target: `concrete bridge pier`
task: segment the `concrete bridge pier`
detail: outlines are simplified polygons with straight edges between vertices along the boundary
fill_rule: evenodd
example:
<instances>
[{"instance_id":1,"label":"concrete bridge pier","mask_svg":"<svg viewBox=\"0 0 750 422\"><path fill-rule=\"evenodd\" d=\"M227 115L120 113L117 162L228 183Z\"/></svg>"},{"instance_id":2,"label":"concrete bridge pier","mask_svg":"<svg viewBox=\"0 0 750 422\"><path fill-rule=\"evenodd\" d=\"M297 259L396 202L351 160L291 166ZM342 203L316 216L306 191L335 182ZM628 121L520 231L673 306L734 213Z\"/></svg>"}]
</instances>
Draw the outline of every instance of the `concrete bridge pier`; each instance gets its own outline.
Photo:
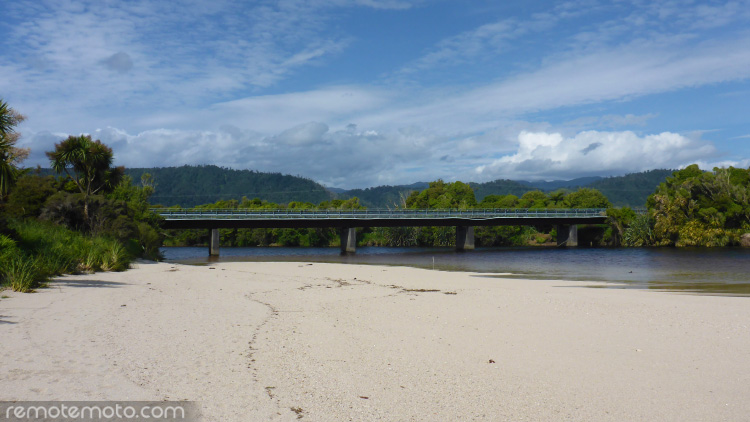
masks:
<instances>
[{"instance_id":1,"label":"concrete bridge pier","mask_svg":"<svg viewBox=\"0 0 750 422\"><path fill-rule=\"evenodd\" d=\"M471 250L475 250L474 226L456 226L456 250L458 251Z\"/></svg>"},{"instance_id":2,"label":"concrete bridge pier","mask_svg":"<svg viewBox=\"0 0 750 422\"><path fill-rule=\"evenodd\" d=\"M220 237L219 233L219 229L215 229L211 228L213 229L209 229L209 256L219 256Z\"/></svg>"},{"instance_id":3,"label":"concrete bridge pier","mask_svg":"<svg viewBox=\"0 0 750 422\"><path fill-rule=\"evenodd\" d=\"M572 224L570 225L557 225L557 243L558 247L578 247L578 240L577 225Z\"/></svg>"},{"instance_id":4,"label":"concrete bridge pier","mask_svg":"<svg viewBox=\"0 0 750 422\"><path fill-rule=\"evenodd\" d=\"M356 253L356 228L344 227L339 229L341 254Z\"/></svg>"}]
</instances>

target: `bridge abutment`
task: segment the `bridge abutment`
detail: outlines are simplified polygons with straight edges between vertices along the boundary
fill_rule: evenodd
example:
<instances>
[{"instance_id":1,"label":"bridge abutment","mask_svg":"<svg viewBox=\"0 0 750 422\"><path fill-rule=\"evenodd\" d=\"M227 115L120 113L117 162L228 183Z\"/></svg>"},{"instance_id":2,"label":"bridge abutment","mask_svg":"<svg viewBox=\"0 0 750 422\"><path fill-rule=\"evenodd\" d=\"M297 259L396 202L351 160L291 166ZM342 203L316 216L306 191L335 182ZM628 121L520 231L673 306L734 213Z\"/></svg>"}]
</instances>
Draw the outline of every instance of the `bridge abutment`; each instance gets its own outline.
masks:
<instances>
[{"instance_id":1,"label":"bridge abutment","mask_svg":"<svg viewBox=\"0 0 750 422\"><path fill-rule=\"evenodd\" d=\"M339 229L341 254L356 253L356 228L343 227Z\"/></svg>"},{"instance_id":2,"label":"bridge abutment","mask_svg":"<svg viewBox=\"0 0 750 422\"><path fill-rule=\"evenodd\" d=\"M456 250L458 251L471 250L475 250L474 226L456 226Z\"/></svg>"},{"instance_id":3,"label":"bridge abutment","mask_svg":"<svg viewBox=\"0 0 750 422\"><path fill-rule=\"evenodd\" d=\"M569 225L556 225L557 233L557 243L558 247L578 247L578 226L574 224Z\"/></svg>"},{"instance_id":4,"label":"bridge abutment","mask_svg":"<svg viewBox=\"0 0 750 422\"><path fill-rule=\"evenodd\" d=\"M220 238L219 229L209 229L209 256L218 256L219 254Z\"/></svg>"}]
</instances>

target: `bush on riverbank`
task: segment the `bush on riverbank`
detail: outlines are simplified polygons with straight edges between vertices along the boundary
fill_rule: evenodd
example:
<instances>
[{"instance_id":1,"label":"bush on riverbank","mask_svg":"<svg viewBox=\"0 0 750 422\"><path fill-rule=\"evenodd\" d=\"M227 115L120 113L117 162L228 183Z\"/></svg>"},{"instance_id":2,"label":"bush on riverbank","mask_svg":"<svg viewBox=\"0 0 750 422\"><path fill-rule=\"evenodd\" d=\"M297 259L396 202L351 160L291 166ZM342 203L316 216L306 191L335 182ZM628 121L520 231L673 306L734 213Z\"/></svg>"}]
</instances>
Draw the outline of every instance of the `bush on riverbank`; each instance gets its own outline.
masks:
<instances>
[{"instance_id":1,"label":"bush on riverbank","mask_svg":"<svg viewBox=\"0 0 750 422\"><path fill-rule=\"evenodd\" d=\"M657 189L647 200L647 213L638 215L628 208L616 209L609 209L607 213L615 244L621 241L622 246L634 247L653 246L678 246L720 247L742 245L742 238L750 232L750 169L729 168L715 168L711 171L703 171L695 164L674 172Z\"/></svg>"},{"instance_id":2,"label":"bush on riverbank","mask_svg":"<svg viewBox=\"0 0 750 422\"><path fill-rule=\"evenodd\" d=\"M0 234L0 262L5 263L0 271L0 284L11 288L15 291L28 292L38 287L52 277L70 273L104 271L121 271L127 269L133 258L117 240L103 236L88 236L54 224L31 220L10 222L5 234Z\"/></svg>"},{"instance_id":3,"label":"bush on riverbank","mask_svg":"<svg viewBox=\"0 0 750 422\"><path fill-rule=\"evenodd\" d=\"M677 171L657 188L656 192L648 198L648 208L652 218L656 245L685 246L719 246L738 245L743 234L750 231L750 170L732 167L724 168L715 168L711 171L703 171L696 165L691 165L682 170Z\"/></svg>"}]
</instances>

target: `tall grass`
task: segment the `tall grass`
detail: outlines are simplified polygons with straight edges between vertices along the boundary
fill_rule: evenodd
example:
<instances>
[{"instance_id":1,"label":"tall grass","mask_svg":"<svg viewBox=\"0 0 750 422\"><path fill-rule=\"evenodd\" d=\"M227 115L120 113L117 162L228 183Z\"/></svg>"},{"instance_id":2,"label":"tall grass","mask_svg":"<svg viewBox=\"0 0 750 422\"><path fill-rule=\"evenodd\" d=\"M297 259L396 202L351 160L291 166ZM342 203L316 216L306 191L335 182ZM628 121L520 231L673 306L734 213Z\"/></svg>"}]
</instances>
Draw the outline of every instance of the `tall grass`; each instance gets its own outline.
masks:
<instances>
[{"instance_id":1,"label":"tall grass","mask_svg":"<svg viewBox=\"0 0 750 422\"><path fill-rule=\"evenodd\" d=\"M40 271L39 258L17 257L13 257L2 270L5 282L12 290L20 292L28 292L37 287L38 283L46 278Z\"/></svg>"},{"instance_id":2,"label":"tall grass","mask_svg":"<svg viewBox=\"0 0 750 422\"><path fill-rule=\"evenodd\" d=\"M129 266L131 259L127 252L125 247L119 241L108 239L103 239L102 245L100 247L102 248L101 261L101 269L105 271L125 271Z\"/></svg>"},{"instance_id":3,"label":"tall grass","mask_svg":"<svg viewBox=\"0 0 750 422\"><path fill-rule=\"evenodd\" d=\"M15 233L16 241L6 236L0 236L0 282L18 291L30 291L49 278L67 273L105 271L121 271L128 268L132 258L123 245L118 241L103 237L89 237L82 234L53 224L31 220L21 222L15 221L9 226Z\"/></svg>"}]
</instances>

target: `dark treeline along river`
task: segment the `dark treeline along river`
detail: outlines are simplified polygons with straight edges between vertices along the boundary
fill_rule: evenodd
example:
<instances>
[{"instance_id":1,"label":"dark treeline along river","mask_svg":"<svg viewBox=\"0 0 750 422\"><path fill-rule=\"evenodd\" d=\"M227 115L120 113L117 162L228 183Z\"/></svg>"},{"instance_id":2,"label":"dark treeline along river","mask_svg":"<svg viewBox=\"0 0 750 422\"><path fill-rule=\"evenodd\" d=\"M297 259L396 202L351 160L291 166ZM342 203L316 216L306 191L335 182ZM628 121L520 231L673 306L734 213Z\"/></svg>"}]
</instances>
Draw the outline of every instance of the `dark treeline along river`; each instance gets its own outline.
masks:
<instances>
[{"instance_id":1,"label":"dark treeline along river","mask_svg":"<svg viewBox=\"0 0 750 422\"><path fill-rule=\"evenodd\" d=\"M279 247L222 248L220 257L209 257L207 247L171 247L162 249L166 261L197 265L213 262L261 261L284 262L317 262L408 266L446 271L463 271L493 274L502 273L502 277L591 281L601 281L600 287L650 289L696 293L750 296L750 249L734 248L574 248L566 249L532 247L520 248L480 248L474 251L456 252L450 248L420 248L360 247L354 255L341 255L338 248L301 248Z\"/></svg>"}]
</instances>

